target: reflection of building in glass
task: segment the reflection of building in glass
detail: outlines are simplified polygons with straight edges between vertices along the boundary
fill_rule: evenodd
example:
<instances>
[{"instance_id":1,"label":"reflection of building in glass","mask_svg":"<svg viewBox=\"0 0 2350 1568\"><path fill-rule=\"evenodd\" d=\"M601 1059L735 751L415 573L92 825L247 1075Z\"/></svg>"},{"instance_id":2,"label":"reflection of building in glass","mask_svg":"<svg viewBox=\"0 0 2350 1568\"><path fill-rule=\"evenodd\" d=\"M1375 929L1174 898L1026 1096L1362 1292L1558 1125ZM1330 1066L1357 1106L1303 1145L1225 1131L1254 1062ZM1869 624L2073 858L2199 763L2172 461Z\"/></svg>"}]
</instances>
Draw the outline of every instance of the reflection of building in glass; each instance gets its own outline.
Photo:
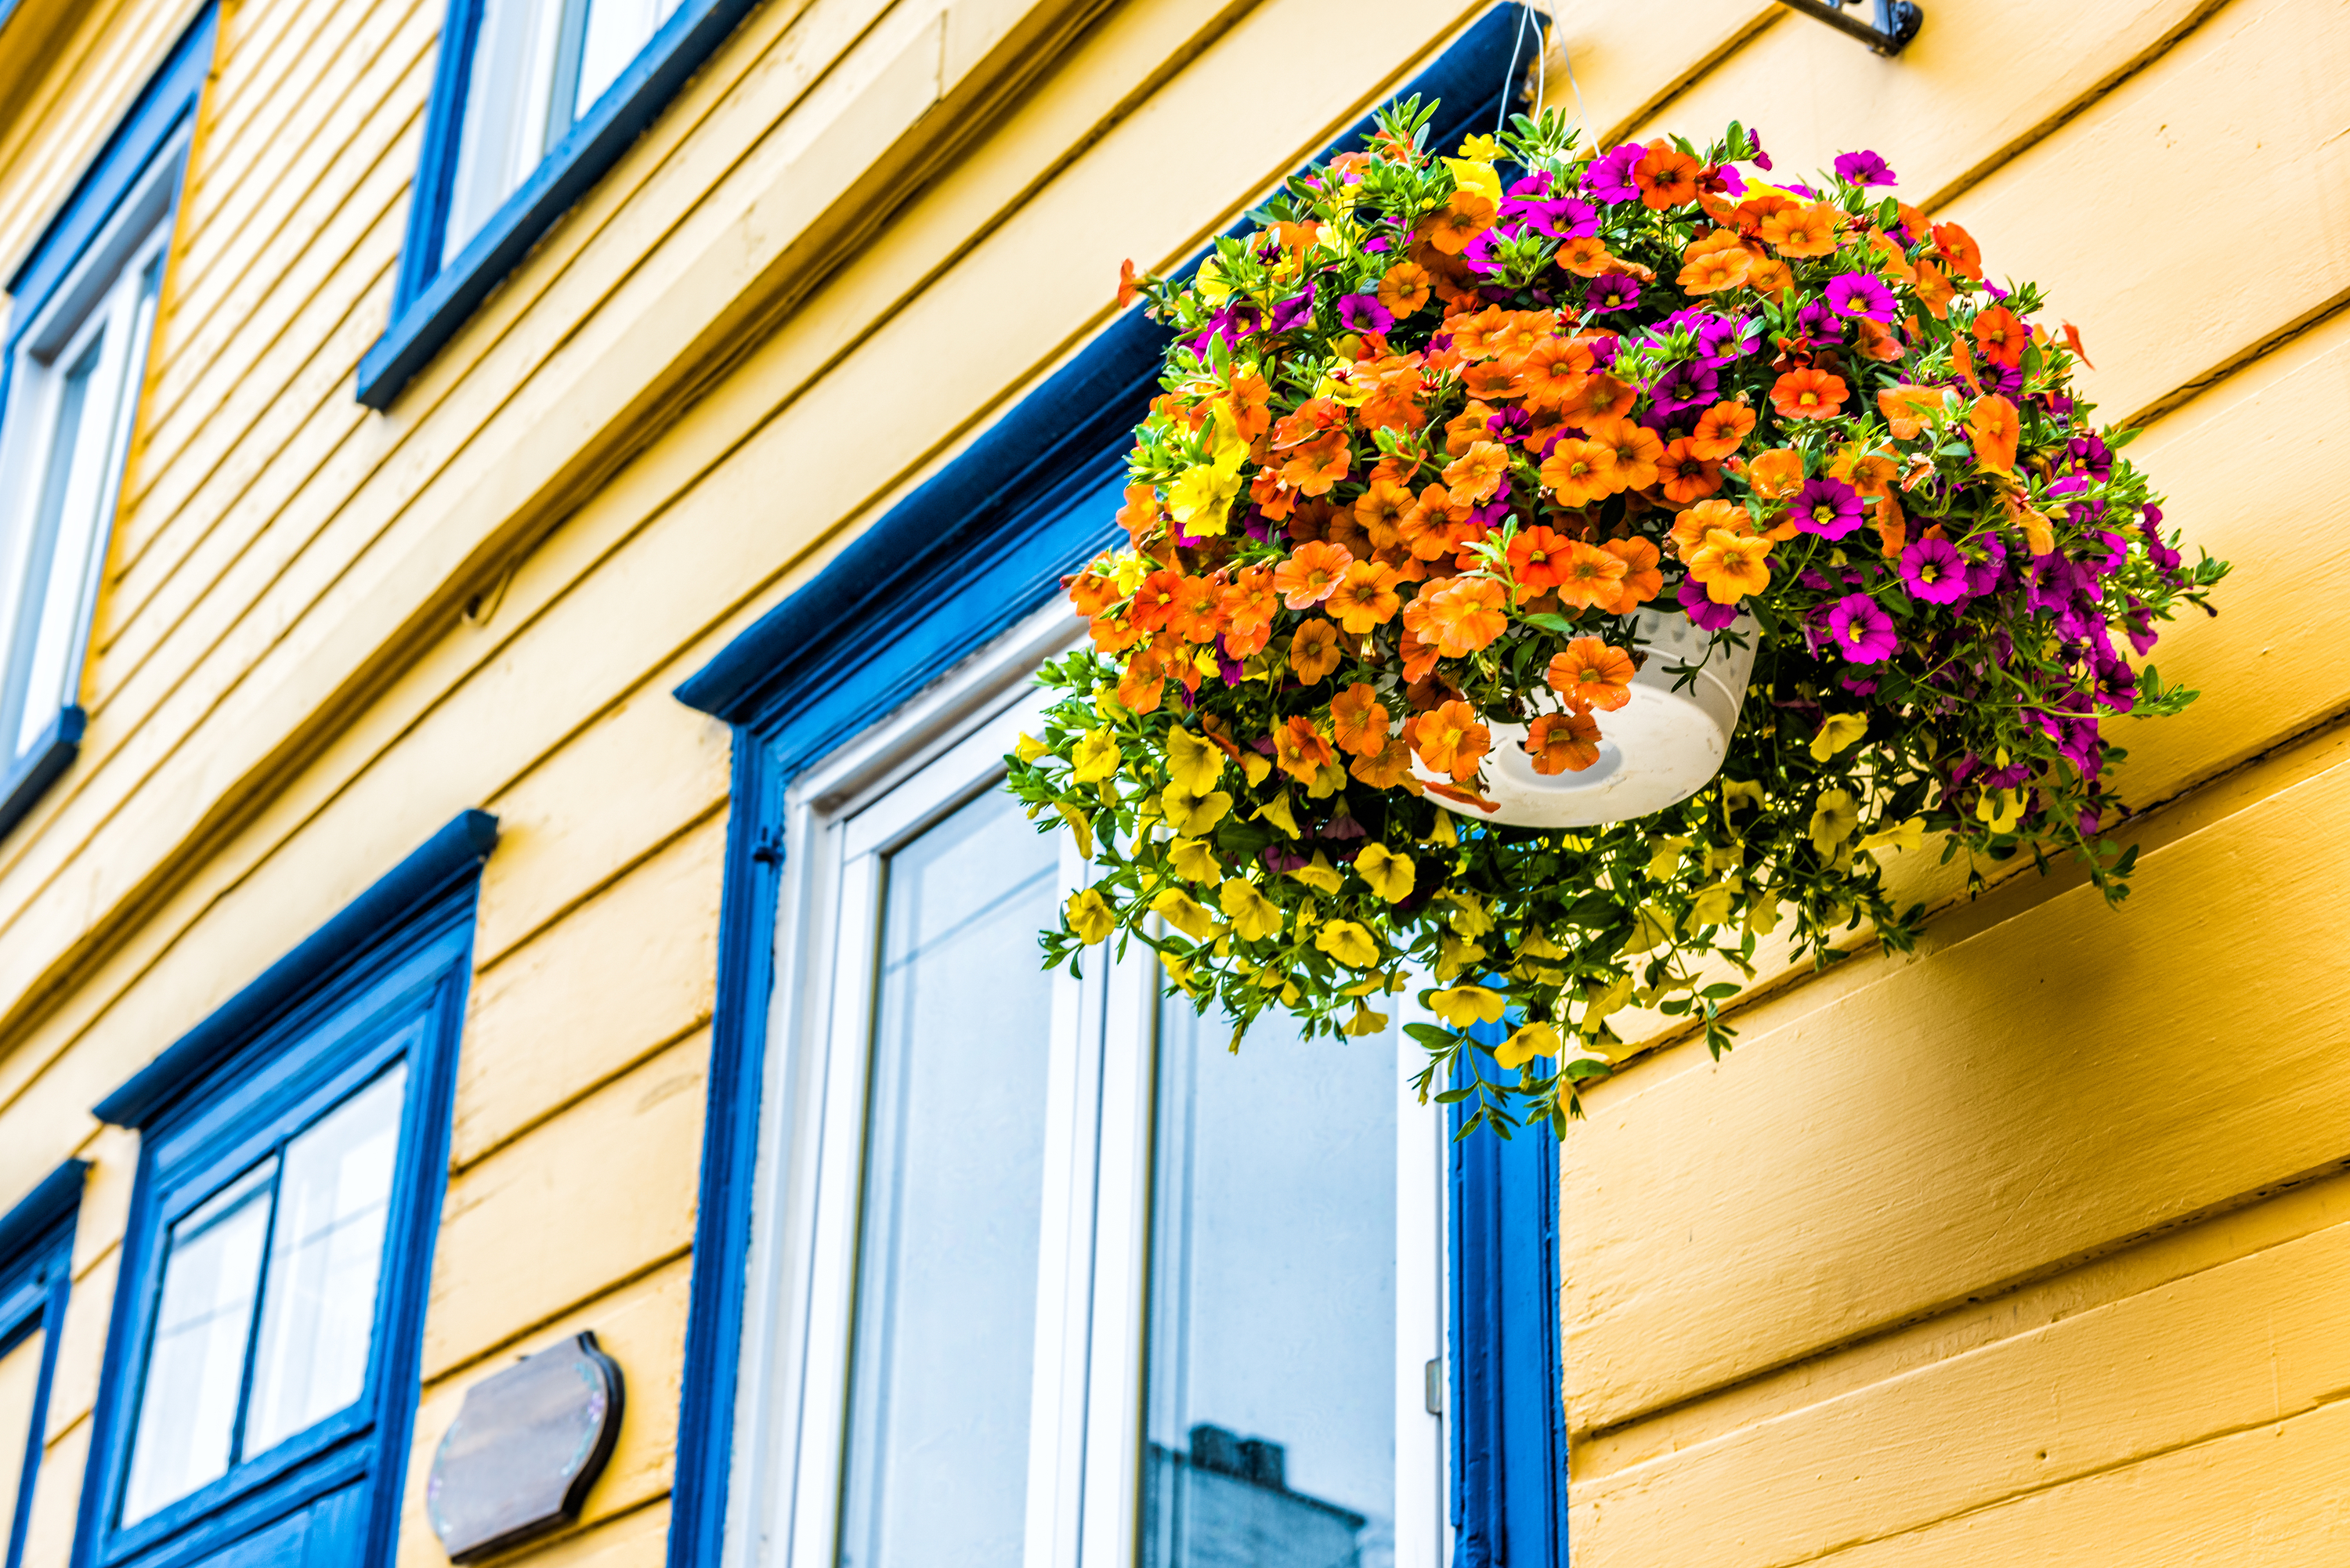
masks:
<instances>
[{"instance_id":1,"label":"reflection of building in glass","mask_svg":"<svg viewBox=\"0 0 2350 1568\"><path fill-rule=\"evenodd\" d=\"M1259 1438L1243 1439L1215 1425L1192 1426L1188 1454L1152 1442L1148 1448L1143 1503L1144 1563L1150 1568L1358 1568L1365 1516L1285 1488L1284 1446Z\"/></svg>"}]
</instances>

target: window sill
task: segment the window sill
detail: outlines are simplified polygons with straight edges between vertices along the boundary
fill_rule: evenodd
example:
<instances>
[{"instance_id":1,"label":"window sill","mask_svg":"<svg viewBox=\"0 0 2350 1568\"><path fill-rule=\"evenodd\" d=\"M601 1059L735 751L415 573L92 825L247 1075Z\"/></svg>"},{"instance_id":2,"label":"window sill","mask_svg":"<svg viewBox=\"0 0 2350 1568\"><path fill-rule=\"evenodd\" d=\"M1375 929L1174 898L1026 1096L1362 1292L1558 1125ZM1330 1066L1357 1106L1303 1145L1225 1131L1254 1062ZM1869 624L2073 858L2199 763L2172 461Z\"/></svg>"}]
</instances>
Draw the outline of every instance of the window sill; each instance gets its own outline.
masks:
<instances>
[{"instance_id":1,"label":"window sill","mask_svg":"<svg viewBox=\"0 0 2350 1568\"><path fill-rule=\"evenodd\" d=\"M88 719L84 711L78 707L66 707L10 773L0 774L0 836L5 836L21 820L76 757Z\"/></svg>"},{"instance_id":2,"label":"window sill","mask_svg":"<svg viewBox=\"0 0 2350 1568\"><path fill-rule=\"evenodd\" d=\"M387 410L418 372L434 358L554 223L609 171L758 0L686 0L588 115L576 125L472 240L414 296L396 305L390 325L362 358L357 376L356 400L379 412Z\"/></svg>"}]
</instances>

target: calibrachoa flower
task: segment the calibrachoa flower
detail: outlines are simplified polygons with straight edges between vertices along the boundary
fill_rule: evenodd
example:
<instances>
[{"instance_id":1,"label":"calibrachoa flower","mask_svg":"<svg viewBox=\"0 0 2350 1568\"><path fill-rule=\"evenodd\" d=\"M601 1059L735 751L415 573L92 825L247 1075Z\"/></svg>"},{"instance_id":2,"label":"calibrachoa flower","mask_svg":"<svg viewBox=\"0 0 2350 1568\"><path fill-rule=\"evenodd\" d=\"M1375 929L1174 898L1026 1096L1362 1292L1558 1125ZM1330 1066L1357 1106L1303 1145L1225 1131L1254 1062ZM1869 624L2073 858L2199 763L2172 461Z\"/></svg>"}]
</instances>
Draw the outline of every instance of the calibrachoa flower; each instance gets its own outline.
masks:
<instances>
[{"instance_id":1,"label":"calibrachoa flower","mask_svg":"<svg viewBox=\"0 0 2350 1568\"><path fill-rule=\"evenodd\" d=\"M2186 560L2121 432L2098 428L2071 383L2079 335L2043 329L2037 288L1991 289L1972 237L1885 194L1895 176L1875 152L1847 153L1814 185L1739 175L1772 165L1741 128L1704 148L1661 139L1591 154L1555 113L1450 150L1428 145L1431 104L1388 109L1369 143L1302 179L1183 275L1122 278L1169 337L1161 377L1128 459L1119 545L1066 579L1093 645L1045 669L1061 699L1011 760L1010 784L1044 826L1066 828L1094 869L1044 945L1055 964L1107 940L1156 949L1171 986L1244 1028L1275 1006L1323 1036L1388 1028L1394 992L1428 983L1426 1089L1462 1074L1480 1123L1564 1117L1621 1042L1613 1021L1634 1003L1699 1019L1719 1050L1725 971L1749 974L1766 935L1824 964L1865 925L1891 948L1909 947L1922 918L1887 870L1941 834L1974 863L2070 852L2117 899L2129 861L2097 832L2118 807L2109 721L2171 713L2191 698L2137 663L2181 604L2204 605L2225 564ZM1752 645L1752 685L1718 779L1649 818L1560 833L1497 826L1485 790L1502 767L1555 776L1641 763L1610 741L1643 687L1670 686L1684 668L1665 630ZM1464 1033L1508 1018L1515 1031L1492 1049Z\"/></svg>"}]
</instances>

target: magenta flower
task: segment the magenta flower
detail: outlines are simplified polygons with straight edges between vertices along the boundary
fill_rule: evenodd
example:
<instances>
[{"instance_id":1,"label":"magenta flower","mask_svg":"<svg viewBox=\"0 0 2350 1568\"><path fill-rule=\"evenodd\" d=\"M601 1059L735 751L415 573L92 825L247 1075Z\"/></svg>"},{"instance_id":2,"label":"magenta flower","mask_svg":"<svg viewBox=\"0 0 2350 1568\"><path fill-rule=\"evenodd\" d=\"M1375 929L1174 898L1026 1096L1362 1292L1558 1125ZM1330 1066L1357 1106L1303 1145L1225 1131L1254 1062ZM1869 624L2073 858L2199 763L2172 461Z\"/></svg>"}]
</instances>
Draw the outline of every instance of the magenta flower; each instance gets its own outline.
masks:
<instances>
[{"instance_id":1,"label":"magenta flower","mask_svg":"<svg viewBox=\"0 0 2350 1568\"><path fill-rule=\"evenodd\" d=\"M1915 598L1932 604L1950 604L1969 596L1968 565L1956 548L1945 539L1921 538L1905 546L1899 563L1905 587Z\"/></svg>"},{"instance_id":2,"label":"magenta flower","mask_svg":"<svg viewBox=\"0 0 2350 1568\"><path fill-rule=\"evenodd\" d=\"M1865 273L1846 273L1833 278L1826 286L1825 297L1831 307L1845 317L1864 317L1881 322L1890 322L1896 312L1895 298L1887 286L1876 275Z\"/></svg>"},{"instance_id":3,"label":"magenta flower","mask_svg":"<svg viewBox=\"0 0 2350 1568\"><path fill-rule=\"evenodd\" d=\"M1592 314L1630 308L1638 305L1642 287L1637 277L1625 274L1609 274L1592 279L1586 293L1586 310Z\"/></svg>"},{"instance_id":4,"label":"magenta flower","mask_svg":"<svg viewBox=\"0 0 2350 1568\"><path fill-rule=\"evenodd\" d=\"M1373 293L1342 296L1337 302L1338 318L1348 329L1359 333L1384 333L1393 327L1395 318Z\"/></svg>"},{"instance_id":5,"label":"magenta flower","mask_svg":"<svg viewBox=\"0 0 2350 1568\"><path fill-rule=\"evenodd\" d=\"M1890 618L1866 594L1854 594L1844 597L1829 612L1829 626L1836 647L1848 661L1857 664L1876 664L1895 653L1899 644Z\"/></svg>"},{"instance_id":6,"label":"magenta flower","mask_svg":"<svg viewBox=\"0 0 2350 1568\"><path fill-rule=\"evenodd\" d=\"M1839 180L1863 187L1877 185L1893 186L1897 182L1897 176L1881 156L1873 151L1863 151L1838 155L1834 161L1834 171Z\"/></svg>"},{"instance_id":7,"label":"magenta flower","mask_svg":"<svg viewBox=\"0 0 2350 1568\"><path fill-rule=\"evenodd\" d=\"M1735 621L1739 614L1738 606L1713 603L1703 586L1693 577L1682 576L1678 587L1678 597L1682 610L1698 628L1711 631L1726 628Z\"/></svg>"},{"instance_id":8,"label":"magenta flower","mask_svg":"<svg viewBox=\"0 0 2350 1568\"><path fill-rule=\"evenodd\" d=\"M1836 479L1823 477L1805 481L1790 505L1790 516L1800 530L1831 541L1840 540L1858 529L1864 518L1863 499L1852 486Z\"/></svg>"},{"instance_id":9,"label":"magenta flower","mask_svg":"<svg viewBox=\"0 0 2350 1568\"><path fill-rule=\"evenodd\" d=\"M1594 161L1585 173L1585 186L1592 194L1604 201L1614 202L1638 200L1639 191L1632 177L1633 167L1646 155L1648 149L1638 142L1619 145Z\"/></svg>"}]
</instances>

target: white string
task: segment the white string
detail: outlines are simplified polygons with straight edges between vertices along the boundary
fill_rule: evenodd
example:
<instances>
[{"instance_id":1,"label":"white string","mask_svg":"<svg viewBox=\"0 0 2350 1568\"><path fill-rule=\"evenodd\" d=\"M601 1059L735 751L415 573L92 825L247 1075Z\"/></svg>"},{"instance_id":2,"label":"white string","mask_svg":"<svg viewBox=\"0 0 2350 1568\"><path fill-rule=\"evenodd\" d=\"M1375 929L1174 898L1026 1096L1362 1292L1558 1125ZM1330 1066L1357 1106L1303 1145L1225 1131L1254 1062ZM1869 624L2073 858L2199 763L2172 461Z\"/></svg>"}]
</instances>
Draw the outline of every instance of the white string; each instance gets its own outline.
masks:
<instances>
[{"instance_id":1,"label":"white string","mask_svg":"<svg viewBox=\"0 0 2350 1568\"><path fill-rule=\"evenodd\" d=\"M1527 24L1531 21L1534 12L1531 0L1522 0L1521 23L1513 35L1513 51L1505 74L1493 134L1497 137L1504 130L1511 104L1514 96L1517 66Z\"/></svg>"}]
</instances>

